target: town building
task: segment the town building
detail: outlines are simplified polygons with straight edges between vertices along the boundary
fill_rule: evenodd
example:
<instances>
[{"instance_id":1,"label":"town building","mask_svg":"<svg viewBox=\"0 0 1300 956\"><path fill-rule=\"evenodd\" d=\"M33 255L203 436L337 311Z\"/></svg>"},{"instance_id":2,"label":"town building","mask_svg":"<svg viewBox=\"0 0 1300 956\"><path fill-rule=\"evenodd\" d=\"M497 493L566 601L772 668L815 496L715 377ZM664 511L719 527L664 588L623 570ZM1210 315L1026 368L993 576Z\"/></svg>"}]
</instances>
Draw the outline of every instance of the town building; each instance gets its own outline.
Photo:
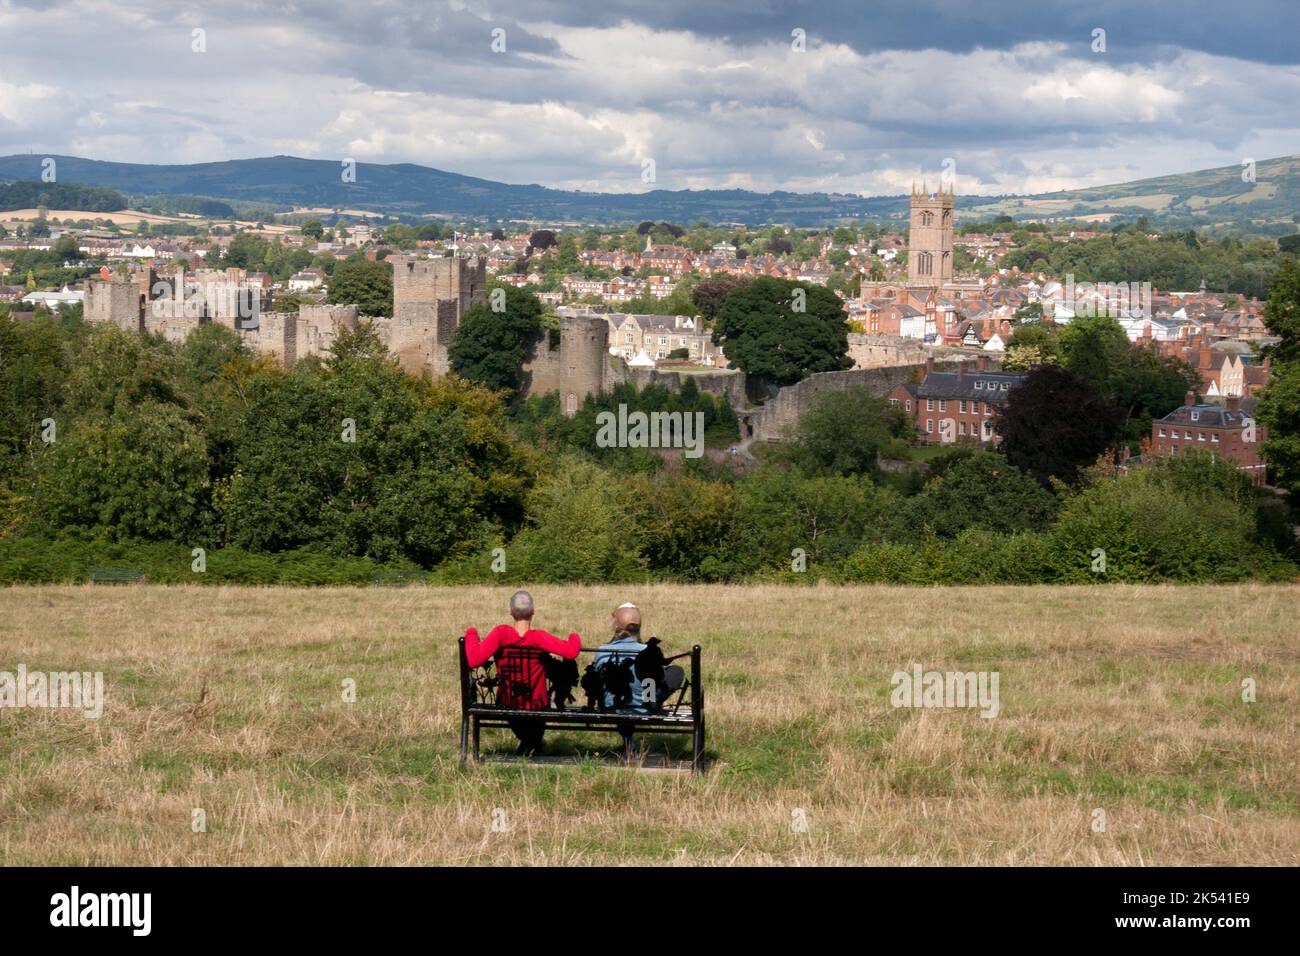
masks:
<instances>
[{"instance_id":1,"label":"town building","mask_svg":"<svg viewBox=\"0 0 1300 956\"><path fill-rule=\"evenodd\" d=\"M952 372L935 371L934 357L928 358L919 382L897 386L889 395L890 404L901 407L909 419L913 421L918 439L925 444L967 444L984 447L996 444L995 415L1006 403L1012 390L1024 381L1024 374L990 371L985 357L981 356L973 361L964 359Z\"/></svg>"},{"instance_id":2,"label":"town building","mask_svg":"<svg viewBox=\"0 0 1300 956\"><path fill-rule=\"evenodd\" d=\"M1265 481L1266 466L1260 454L1261 445L1267 438L1266 428L1257 424L1238 396L1227 396L1223 405L1198 403L1196 393L1188 391L1183 405L1153 423L1149 446L1151 454L1175 456L1199 451L1234 463L1260 485Z\"/></svg>"}]
</instances>

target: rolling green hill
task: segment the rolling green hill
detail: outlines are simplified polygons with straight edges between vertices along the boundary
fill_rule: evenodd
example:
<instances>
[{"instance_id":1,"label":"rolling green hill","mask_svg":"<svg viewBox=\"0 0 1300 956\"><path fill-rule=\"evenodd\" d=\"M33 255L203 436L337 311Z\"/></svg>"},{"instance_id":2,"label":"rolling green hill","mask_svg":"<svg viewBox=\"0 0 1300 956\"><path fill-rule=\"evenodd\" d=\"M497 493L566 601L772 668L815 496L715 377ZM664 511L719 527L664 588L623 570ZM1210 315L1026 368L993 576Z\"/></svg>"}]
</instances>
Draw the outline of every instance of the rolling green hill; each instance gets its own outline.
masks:
<instances>
[{"instance_id":1,"label":"rolling green hill","mask_svg":"<svg viewBox=\"0 0 1300 956\"><path fill-rule=\"evenodd\" d=\"M536 185L510 185L413 164L358 164L356 182L343 183L338 162L282 156L189 165L126 164L56 156L59 182L109 188L132 196L201 197L241 204L260 203L286 210L297 207L364 209L411 217L434 215L557 223L602 223L640 221L776 223L811 226L855 219L901 219L906 213L907 197L728 190L656 190L640 194L563 191ZM983 218L1004 214L1020 219L1147 216L1153 226L1283 234L1294 233L1300 212L1300 155L1259 161L1254 182L1243 182L1241 168L1233 166L1091 188L1030 196L958 197L959 216ZM0 156L0 182L39 180L42 155Z\"/></svg>"},{"instance_id":2,"label":"rolling green hill","mask_svg":"<svg viewBox=\"0 0 1300 956\"><path fill-rule=\"evenodd\" d=\"M1127 183L1019 197L1004 197L990 201L972 200L967 209L980 214L1006 214L1018 218L1064 218L1114 215L1126 218L1146 215L1153 225L1229 229L1277 234L1293 234L1300 219L1300 155L1258 161L1253 182L1244 179L1242 166L1230 166L1134 181Z\"/></svg>"}]
</instances>

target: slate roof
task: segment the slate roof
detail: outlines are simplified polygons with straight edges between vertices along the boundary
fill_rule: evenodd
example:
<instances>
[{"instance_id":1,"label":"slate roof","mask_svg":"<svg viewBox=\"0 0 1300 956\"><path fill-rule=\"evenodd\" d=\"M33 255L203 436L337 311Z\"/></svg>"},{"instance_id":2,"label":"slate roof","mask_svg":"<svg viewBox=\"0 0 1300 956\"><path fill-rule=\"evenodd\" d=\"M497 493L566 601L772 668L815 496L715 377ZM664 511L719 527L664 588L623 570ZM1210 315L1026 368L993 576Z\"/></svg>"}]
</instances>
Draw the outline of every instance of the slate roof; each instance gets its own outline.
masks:
<instances>
[{"instance_id":1,"label":"slate roof","mask_svg":"<svg viewBox=\"0 0 1300 956\"><path fill-rule=\"evenodd\" d=\"M969 371L961 375L954 372L932 372L917 387L917 397L923 399L958 400L977 400L993 402L1005 402L1009 392L1024 381L1025 375L1012 373Z\"/></svg>"},{"instance_id":2,"label":"slate roof","mask_svg":"<svg viewBox=\"0 0 1300 956\"><path fill-rule=\"evenodd\" d=\"M1223 406L1205 404L1181 406L1156 422L1160 424L1228 429L1240 429L1245 427L1245 422L1250 417L1244 409L1233 413Z\"/></svg>"}]
</instances>

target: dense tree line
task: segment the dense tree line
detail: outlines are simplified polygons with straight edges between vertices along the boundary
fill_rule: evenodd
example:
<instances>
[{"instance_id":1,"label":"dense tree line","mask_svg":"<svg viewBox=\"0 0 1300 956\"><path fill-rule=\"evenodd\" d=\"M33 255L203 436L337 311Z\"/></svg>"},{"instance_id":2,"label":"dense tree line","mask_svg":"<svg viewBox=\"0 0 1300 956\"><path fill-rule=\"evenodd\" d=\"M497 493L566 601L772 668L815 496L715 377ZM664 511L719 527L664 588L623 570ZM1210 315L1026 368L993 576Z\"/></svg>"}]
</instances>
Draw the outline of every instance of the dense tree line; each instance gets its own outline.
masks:
<instances>
[{"instance_id":1,"label":"dense tree line","mask_svg":"<svg viewBox=\"0 0 1300 956\"><path fill-rule=\"evenodd\" d=\"M1204 279L1209 290L1265 298L1282 259L1277 242L1269 239L1245 240L1228 237L1216 240L1205 239L1193 231L1163 233L1153 241L1142 226L1133 224L1096 238L1054 243L1047 235L1017 232L1014 237L1022 246L1002 257L1000 266L1041 273L1060 279L1072 274L1076 282L1150 282L1155 289L1166 291L1195 291Z\"/></svg>"},{"instance_id":2,"label":"dense tree line","mask_svg":"<svg viewBox=\"0 0 1300 956\"><path fill-rule=\"evenodd\" d=\"M1120 476L1097 453L1123 439L1117 369L1043 365L1043 395L1031 388L1010 403L1040 423L998 453L956 447L921 465L909 452L910 425L888 402L857 389L823 393L782 444L754 449L760 459L741 468L730 449L739 437L733 409L686 378L680 390L623 386L606 396L589 396L574 418L561 414L557 395L526 398L481 355L465 358L462 372L435 383L402 374L368 325L340 337L329 360L309 356L287 371L246 353L233 332L208 324L180 345L107 326L89 326L72 314L0 323L0 581L72 579L98 564L136 564L159 580L190 580L193 549L207 549L210 580L363 582L379 570L424 569L445 581L742 580L952 582L1227 580L1294 577L1295 540L1289 510L1226 464L1192 456L1153 462ZM703 415L708 453L698 458L647 448L600 447L599 416L622 405L629 409ZM1064 438L1046 410L1060 405L1061 387L1117 410L1104 435ZM537 326L527 302L506 298L521 336ZM1281 402L1276 436L1294 435ZM1300 353L1293 341L1278 349L1279 365ZM1279 329L1295 315L1281 304L1272 314ZM1127 352L1104 352L1122 365Z\"/></svg>"},{"instance_id":3,"label":"dense tree line","mask_svg":"<svg viewBox=\"0 0 1300 956\"><path fill-rule=\"evenodd\" d=\"M6 211L37 208L79 210L91 212L113 212L127 209L127 197L111 189L68 183L29 181L18 181L10 183L0 183L0 211Z\"/></svg>"}]
</instances>

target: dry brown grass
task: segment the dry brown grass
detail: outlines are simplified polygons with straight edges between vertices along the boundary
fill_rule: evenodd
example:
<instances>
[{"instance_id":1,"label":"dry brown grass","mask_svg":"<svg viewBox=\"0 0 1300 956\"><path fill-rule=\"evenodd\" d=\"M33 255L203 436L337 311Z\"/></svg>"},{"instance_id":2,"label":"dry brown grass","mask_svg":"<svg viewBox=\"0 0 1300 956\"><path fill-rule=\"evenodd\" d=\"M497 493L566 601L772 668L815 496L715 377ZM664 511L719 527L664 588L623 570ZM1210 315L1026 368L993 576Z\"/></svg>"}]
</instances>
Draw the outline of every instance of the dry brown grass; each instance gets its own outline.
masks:
<instances>
[{"instance_id":1,"label":"dry brown grass","mask_svg":"<svg viewBox=\"0 0 1300 956\"><path fill-rule=\"evenodd\" d=\"M705 776L633 772L610 765L596 753L616 742L597 735L550 735L557 751L582 757L567 765L523 765L497 760L462 772L455 760L459 722L452 641L467 623L496 623L507 589L276 589L127 586L17 588L0 591L0 670L103 670L107 687L106 714L96 722L66 711L0 710L0 864L259 864L632 863L1295 864L1300 861L1300 770L1297 759L1300 592L1285 586L917 589L896 588L662 587L538 587L539 625L600 638L611 606L631 597L647 610L647 628L675 649L704 644L712 770ZM914 662L939 670L997 670L1001 675L1001 715L989 721L967 711L895 710L889 706L889 677ZM1246 675L1258 681L1258 703L1241 703L1240 682ZM357 682L357 703L344 704L339 686L348 676ZM191 810L207 813L207 833L191 832ZM1107 832L1090 830L1094 807L1107 812ZM791 829L796 808L807 815L808 833ZM505 810L506 832L493 832L493 810ZM485 731L489 752L508 742Z\"/></svg>"}]
</instances>

